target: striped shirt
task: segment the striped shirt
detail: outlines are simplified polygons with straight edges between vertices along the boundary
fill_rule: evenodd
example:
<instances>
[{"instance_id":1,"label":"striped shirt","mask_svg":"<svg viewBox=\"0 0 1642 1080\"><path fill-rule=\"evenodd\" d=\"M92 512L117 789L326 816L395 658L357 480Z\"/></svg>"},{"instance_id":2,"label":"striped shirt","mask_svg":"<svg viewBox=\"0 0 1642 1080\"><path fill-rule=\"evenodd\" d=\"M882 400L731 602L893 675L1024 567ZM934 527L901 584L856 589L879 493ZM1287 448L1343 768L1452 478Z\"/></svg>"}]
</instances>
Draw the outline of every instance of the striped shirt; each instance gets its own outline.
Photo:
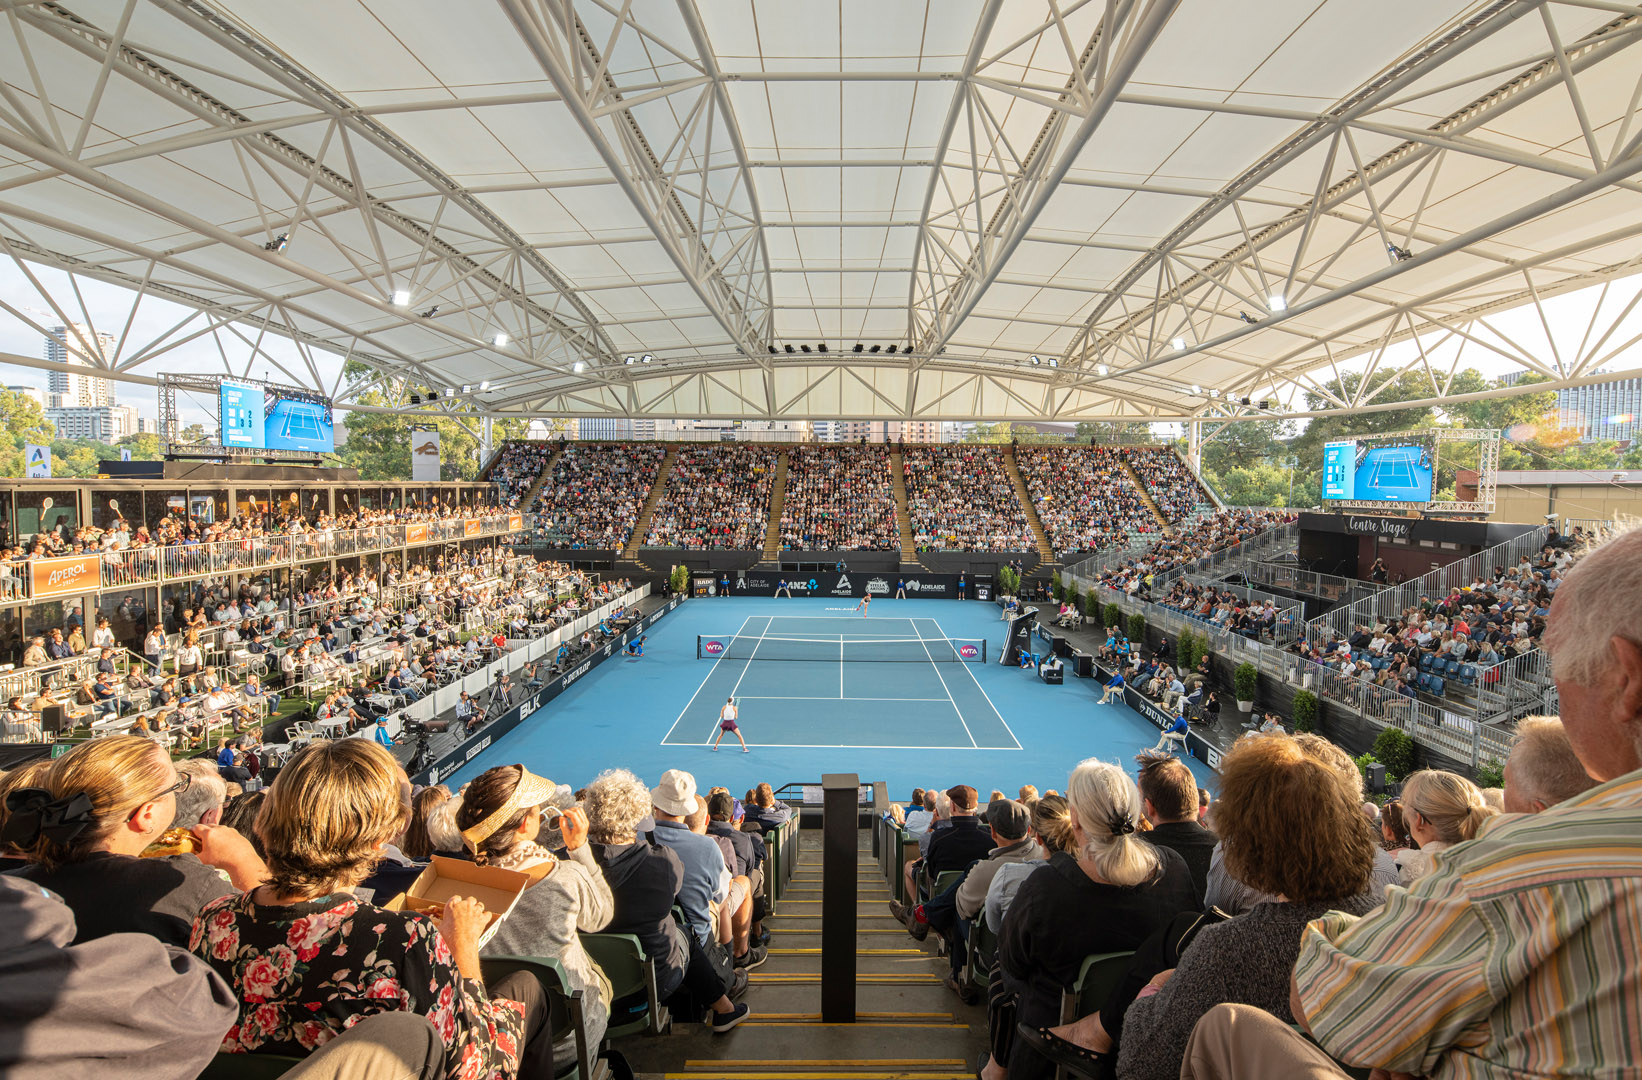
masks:
<instances>
[{"instance_id":1,"label":"striped shirt","mask_svg":"<svg viewBox=\"0 0 1642 1080\"><path fill-rule=\"evenodd\" d=\"M1642 1057L1642 770L1602 784L1541 814L1496 818L1477 839L1438 854L1434 871L1407 889L1390 887L1384 907L1359 919L1333 912L1307 926L1294 975L1314 1038L1329 1053L1347 1064L1382 1067L1440 1079L1631 1076Z\"/></svg>"}]
</instances>

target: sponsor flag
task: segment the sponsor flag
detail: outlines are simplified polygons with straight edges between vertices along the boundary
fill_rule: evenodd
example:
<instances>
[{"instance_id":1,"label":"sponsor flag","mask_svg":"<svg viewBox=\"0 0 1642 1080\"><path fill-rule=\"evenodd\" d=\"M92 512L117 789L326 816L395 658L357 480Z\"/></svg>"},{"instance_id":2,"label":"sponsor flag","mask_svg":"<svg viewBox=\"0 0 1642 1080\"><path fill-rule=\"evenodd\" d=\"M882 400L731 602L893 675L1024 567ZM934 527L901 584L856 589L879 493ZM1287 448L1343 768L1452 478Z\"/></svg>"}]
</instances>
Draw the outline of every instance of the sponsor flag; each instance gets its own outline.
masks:
<instances>
[{"instance_id":1,"label":"sponsor flag","mask_svg":"<svg viewBox=\"0 0 1642 1080\"><path fill-rule=\"evenodd\" d=\"M440 432L436 430L411 430L412 480L416 482L431 482L440 480Z\"/></svg>"},{"instance_id":2,"label":"sponsor flag","mask_svg":"<svg viewBox=\"0 0 1642 1080\"><path fill-rule=\"evenodd\" d=\"M49 447L31 443L26 443L25 448L26 478L52 478L51 451Z\"/></svg>"}]
</instances>

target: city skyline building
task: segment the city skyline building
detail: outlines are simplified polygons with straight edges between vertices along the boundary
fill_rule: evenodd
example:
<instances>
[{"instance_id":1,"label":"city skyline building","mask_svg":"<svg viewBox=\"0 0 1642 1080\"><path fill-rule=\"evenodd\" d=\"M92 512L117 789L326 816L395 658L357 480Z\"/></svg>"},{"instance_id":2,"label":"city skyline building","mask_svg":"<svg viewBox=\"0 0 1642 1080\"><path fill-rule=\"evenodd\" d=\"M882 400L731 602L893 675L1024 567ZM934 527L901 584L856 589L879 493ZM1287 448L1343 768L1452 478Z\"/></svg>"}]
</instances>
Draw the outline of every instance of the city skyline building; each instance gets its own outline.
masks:
<instances>
[{"instance_id":1,"label":"city skyline building","mask_svg":"<svg viewBox=\"0 0 1642 1080\"><path fill-rule=\"evenodd\" d=\"M58 325L51 327L45 339L44 358L51 363L62 365L62 370L51 370L48 375L48 393L62 396L52 401L54 407L68 408L114 406L115 400L111 382L89 373L89 357L109 358L114 355L115 341L112 335L93 332L82 324Z\"/></svg>"}]
</instances>

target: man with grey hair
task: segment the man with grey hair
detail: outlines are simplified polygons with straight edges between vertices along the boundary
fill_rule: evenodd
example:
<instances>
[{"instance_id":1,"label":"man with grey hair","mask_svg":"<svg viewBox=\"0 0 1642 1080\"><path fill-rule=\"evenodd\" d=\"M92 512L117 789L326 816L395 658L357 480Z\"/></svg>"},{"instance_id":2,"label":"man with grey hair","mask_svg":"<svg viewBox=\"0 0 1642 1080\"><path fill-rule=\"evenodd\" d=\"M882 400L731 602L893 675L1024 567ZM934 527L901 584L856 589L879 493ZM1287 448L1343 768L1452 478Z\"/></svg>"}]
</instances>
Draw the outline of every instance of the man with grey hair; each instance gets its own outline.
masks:
<instances>
[{"instance_id":1,"label":"man with grey hair","mask_svg":"<svg viewBox=\"0 0 1642 1080\"><path fill-rule=\"evenodd\" d=\"M1642 530L1631 530L1593 549L1568 572L1555 594L1542 644L1550 651L1568 744L1597 785L1538 814L1495 817L1474 840L1445 850L1433 871L1406 889L1390 889L1384 906L1360 918L1333 912L1306 927L1293 973L1290 1007L1296 1023L1316 1045L1271 1014L1247 1006L1219 1004L1198 1022L1187 1048L1180 1077L1343 1076L1331 1058L1350 1065L1423 1075L1568 1076L1614 1073L1613 1047L1627 1045L1642 1009L1642 971L1636 943L1642 936Z\"/></svg>"},{"instance_id":2,"label":"man with grey hair","mask_svg":"<svg viewBox=\"0 0 1642 1080\"><path fill-rule=\"evenodd\" d=\"M176 797L176 812L173 822L174 827L189 828L199 824L214 825L220 822L222 808L227 800L227 786L215 762L208 758L193 758L176 763L176 770L179 776L187 775L191 781L188 789Z\"/></svg>"},{"instance_id":3,"label":"man with grey hair","mask_svg":"<svg viewBox=\"0 0 1642 1080\"><path fill-rule=\"evenodd\" d=\"M1538 813L1574 797L1595 785L1570 743L1561 719L1553 716L1533 716L1520 719L1509 758L1504 768L1504 808L1507 813Z\"/></svg>"}]
</instances>

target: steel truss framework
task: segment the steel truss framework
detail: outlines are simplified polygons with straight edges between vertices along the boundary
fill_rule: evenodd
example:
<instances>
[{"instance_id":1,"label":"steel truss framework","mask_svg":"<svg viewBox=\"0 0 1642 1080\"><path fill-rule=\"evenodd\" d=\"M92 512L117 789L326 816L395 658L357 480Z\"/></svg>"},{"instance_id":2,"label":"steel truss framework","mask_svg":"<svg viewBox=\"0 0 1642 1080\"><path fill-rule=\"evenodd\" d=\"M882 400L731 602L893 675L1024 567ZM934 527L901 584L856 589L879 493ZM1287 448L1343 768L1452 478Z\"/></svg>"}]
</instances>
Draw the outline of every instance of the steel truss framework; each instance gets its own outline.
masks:
<instances>
[{"instance_id":1,"label":"steel truss framework","mask_svg":"<svg viewBox=\"0 0 1642 1080\"><path fill-rule=\"evenodd\" d=\"M425 386L454 417L575 416L1209 421L1308 415L1302 392L1333 410L1387 409L1380 372L1418 370L1440 406L1459 371L1482 357L1512 362L1552 380L1510 395L1636 372L1642 250L1642 7L1608 0L1513 0L1380 6L1337 0L1258 18L1209 0L988 0L907 5L514 0L431 9L348 0L247 6L188 0L0 0L0 250L36 295L0 309L37 333L74 322L115 335L113 354L87 358L109 378L150 384L180 350L211 345L228 375L264 369L356 408L401 408ZM85 297L87 280L129 290L119 327ZM156 299L188 309L171 326L138 332ZM1595 285L1571 338L1559 297ZM1535 311L1543 336L1502 328L1502 312ZM335 357L361 362L370 374L345 380Z\"/></svg>"}]
</instances>

